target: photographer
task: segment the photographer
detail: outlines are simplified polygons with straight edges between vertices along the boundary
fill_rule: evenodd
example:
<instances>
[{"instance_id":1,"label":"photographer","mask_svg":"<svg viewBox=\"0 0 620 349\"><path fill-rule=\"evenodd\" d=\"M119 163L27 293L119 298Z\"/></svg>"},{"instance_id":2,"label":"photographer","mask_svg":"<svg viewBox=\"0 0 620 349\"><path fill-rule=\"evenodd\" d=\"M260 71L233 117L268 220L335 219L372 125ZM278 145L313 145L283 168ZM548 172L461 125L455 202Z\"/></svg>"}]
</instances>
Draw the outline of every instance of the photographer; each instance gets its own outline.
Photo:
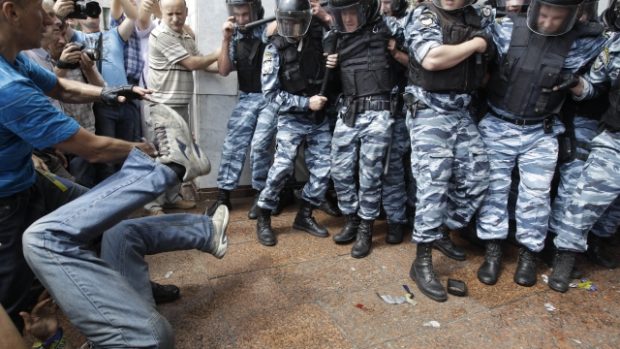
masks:
<instances>
[{"instance_id":1,"label":"photographer","mask_svg":"<svg viewBox=\"0 0 620 349\"><path fill-rule=\"evenodd\" d=\"M127 85L128 81L125 66L124 47L135 29L135 11L128 10L124 7L128 2L122 1L121 5L127 17L120 25L108 31L101 32L100 27L101 8L96 9L95 2L88 2L82 5L82 11L75 12L75 0L57 0L54 5L55 14L60 18L77 16L81 27L83 31L77 31L67 26L67 37L73 42L84 44L88 47L101 50L100 71L105 83L108 87ZM118 108L99 103L95 103L94 110L96 122L95 126L97 134L130 141L138 141L142 134L139 105L131 101ZM121 165L106 165L97 165L97 182L106 178L118 170Z\"/></svg>"},{"instance_id":2,"label":"photographer","mask_svg":"<svg viewBox=\"0 0 620 349\"><path fill-rule=\"evenodd\" d=\"M67 44L65 37L66 30L63 25L60 38L49 48L49 52L53 60L57 62L54 71L56 76L99 86L104 86L104 82L103 78L96 68L95 61L91 59L92 53L84 49L84 47L74 43ZM95 167L83 158L78 156L68 156L69 160L69 171L77 183L90 188L94 186L95 182ZM61 102L62 110L68 115L76 119L81 126L90 132L95 133L95 116L93 110L93 103L74 104Z\"/></svg>"}]
</instances>

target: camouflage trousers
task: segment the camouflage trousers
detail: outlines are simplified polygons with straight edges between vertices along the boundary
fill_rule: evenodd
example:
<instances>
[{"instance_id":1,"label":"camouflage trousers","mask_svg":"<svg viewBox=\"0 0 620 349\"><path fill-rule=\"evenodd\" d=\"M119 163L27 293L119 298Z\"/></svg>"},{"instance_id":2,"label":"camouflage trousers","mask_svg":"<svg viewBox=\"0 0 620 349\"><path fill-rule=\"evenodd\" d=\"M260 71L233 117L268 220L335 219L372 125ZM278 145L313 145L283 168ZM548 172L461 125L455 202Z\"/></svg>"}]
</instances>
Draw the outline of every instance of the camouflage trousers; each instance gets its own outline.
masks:
<instances>
[{"instance_id":1,"label":"camouflage trousers","mask_svg":"<svg viewBox=\"0 0 620 349\"><path fill-rule=\"evenodd\" d=\"M587 234L608 208L614 203L611 207L617 208L617 198L620 193L620 132L604 131L593 139L591 145L592 149L577 183L573 194L568 200L563 216L558 219L556 230L557 235L554 242L558 249L583 252L587 249Z\"/></svg>"},{"instance_id":2,"label":"camouflage trousers","mask_svg":"<svg viewBox=\"0 0 620 349\"><path fill-rule=\"evenodd\" d=\"M217 180L218 188L226 190L232 190L237 187L245 161L246 154L247 150L250 146L256 125L259 112L266 106L266 101L261 93L245 93L241 92L239 96L239 100L230 117L227 127L227 133L222 150L220 163Z\"/></svg>"},{"instance_id":3,"label":"camouflage trousers","mask_svg":"<svg viewBox=\"0 0 620 349\"><path fill-rule=\"evenodd\" d=\"M361 218L367 220L373 220L379 216L380 210L383 164L384 158L390 141L392 120L388 111L367 111L357 115L353 127L347 126L341 119L337 121L332 141L331 153L332 165L332 177L337 195L339 208L346 215L356 214Z\"/></svg>"},{"instance_id":4,"label":"camouflage trousers","mask_svg":"<svg viewBox=\"0 0 620 349\"><path fill-rule=\"evenodd\" d=\"M260 192L265 186L269 170L272 164L274 153L274 141L277 130L277 115L279 104L273 102L268 104L259 113L253 138L252 138L250 155L252 171L252 188Z\"/></svg>"},{"instance_id":5,"label":"camouflage trousers","mask_svg":"<svg viewBox=\"0 0 620 349\"><path fill-rule=\"evenodd\" d=\"M557 135L564 131L564 126L558 120L552 127L552 132L546 134L543 123L521 126L508 122L487 114L478 126L489 155L490 169L490 181L488 190L480 208L477 225L477 235L483 240L507 238L509 225L507 204L512 180L511 173L516 164L520 179L515 211L516 221L516 238L519 243L533 252L541 251L544 246L550 211L550 191L556 165L558 153Z\"/></svg>"},{"instance_id":6,"label":"camouflage trousers","mask_svg":"<svg viewBox=\"0 0 620 349\"><path fill-rule=\"evenodd\" d=\"M383 178L382 201L383 207L387 216L388 223L393 224L403 224L407 223L406 208L407 201L406 172L411 169L405 169L403 158L409 151L411 144L405 121L403 117L394 119L392 130L391 144L389 154L389 159L388 172Z\"/></svg>"},{"instance_id":7,"label":"camouflage trousers","mask_svg":"<svg viewBox=\"0 0 620 349\"><path fill-rule=\"evenodd\" d=\"M416 208L414 228L412 240L417 243L429 243L443 237L439 228L444 225L451 229L458 229L467 225L476 211L486 191L488 184L488 160L484 145L476 126L466 110L441 113L429 108L416 111L415 116L408 112L407 121L411 142L411 168L416 184Z\"/></svg>"},{"instance_id":8,"label":"camouflage trousers","mask_svg":"<svg viewBox=\"0 0 620 349\"><path fill-rule=\"evenodd\" d=\"M280 114L277 121L276 150L273 164L269 171L266 184L259 197L258 206L264 209L272 210L277 206L280 192L286 183L287 178L293 173L297 151L301 143L305 141L306 146L304 154L306 163L309 173L309 178L302 191L302 199L317 207L324 202L328 184L331 164L329 154L331 135L327 118L320 124L316 124L304 115L296 114Z\"/></svg>"},{"instance_id":9,"label":"camouflage trousers","mask_svg":"<svg viewBox=\"0 0 620 349\"><path fill-rule=\"evenodd\" d=\"M576 149L577 157L572 161L559 165L560 182L558 187L557 194L552 205L549 227L550 232L556 232L560 221L564 219L564 215L567 209L567 205L570 198L576 190L578 181L591 148L591 142L598 132L598 121L592 119L576 116L574 120L575 140L577 144ZM594 235L601 237L612 237L620 223L620 200L616 200L605 212L598 220L591 230Z\"/></svg>"}]
</instances>

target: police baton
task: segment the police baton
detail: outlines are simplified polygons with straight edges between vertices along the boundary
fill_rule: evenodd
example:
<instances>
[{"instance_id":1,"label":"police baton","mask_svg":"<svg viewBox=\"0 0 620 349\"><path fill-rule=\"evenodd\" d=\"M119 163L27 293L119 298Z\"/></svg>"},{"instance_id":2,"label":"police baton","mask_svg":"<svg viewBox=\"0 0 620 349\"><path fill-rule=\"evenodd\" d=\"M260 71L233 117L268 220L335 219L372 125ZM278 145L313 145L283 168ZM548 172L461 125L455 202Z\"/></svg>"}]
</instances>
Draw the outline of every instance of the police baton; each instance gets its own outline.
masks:
<instances>
[{"instance_id":1,"label":"police baton","mask_svg":"<svg viewBox=\"0 0 620 349\"><path fill-rule=\"evenodd\" d=\"M276 16L273 16L269 17L252 22L248 23L244 25L239 25L238 28L242 30L248 30L266 23L272 22L272 21L276 20ZM328 0L323 0L325 1L320 1L321 8L327 6Z\"/></svg>"},{"instance_id":2,"label":"police baton","mask_svg":"<svg viewBox=\"0 0 620 349\"><path fill-rule=\"evenodd\" d=\"M252 22L250 22L244 25L238 25L237 28L241 30L248 30L266 23L268 23L276 20L276 16L272 16L270 17L265 18Z\"/></svg>"},{"instance_id":3,"label":"police baton","mask_svg":"<svg viewBox=\"0 0 620 349\"><path fill-rule=\"evenodd\" d=\"M325 54L332 54L336 52L338 38L337 31L329 30L323 39L322 46ZM327 88L327 86L331 76L332 68L327 68L326 66L320 90L318 94L320 96L325 96ZM315 110L312 114L312 119L316 121L317 112Z\"/></svg>"}]
</instances>

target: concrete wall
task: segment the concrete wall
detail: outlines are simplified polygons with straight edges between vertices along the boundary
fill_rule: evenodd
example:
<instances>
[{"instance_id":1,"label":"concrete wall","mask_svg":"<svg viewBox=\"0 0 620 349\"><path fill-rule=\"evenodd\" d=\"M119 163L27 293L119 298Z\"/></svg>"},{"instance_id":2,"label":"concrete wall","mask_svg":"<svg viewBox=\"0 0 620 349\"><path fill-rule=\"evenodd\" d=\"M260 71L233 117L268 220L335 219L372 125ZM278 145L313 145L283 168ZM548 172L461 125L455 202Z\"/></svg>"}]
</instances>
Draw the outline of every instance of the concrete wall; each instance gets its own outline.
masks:
<instances>
[{"instance_id":1,"label":"concrete wall","mask_svg":"<svg viewBox=\"0 0 620 349\"><path fill-rule=\"evenodd\" d=\"M195 183L201 188L212 188L217 187L217 174L220 162L220 154L226 133L227 123L231 112L237 101L237 78L234 72L225 78L218 75L198 71L195 75L195 88L196 96L193 108L193 123L192 127L199 143L206 147L212 166L212 171L209 175L199 178ZM194 29L199 50L205 54L220 48L222 38L221 27L228 14L224 0L187 0L190 15L187 23ZM249 169L249 154L248 154L239 185L251 185L251 180ZM263 4L267 16L271 15L274 10L275 0L264 0Z\"/></svg>"}]
</instances>

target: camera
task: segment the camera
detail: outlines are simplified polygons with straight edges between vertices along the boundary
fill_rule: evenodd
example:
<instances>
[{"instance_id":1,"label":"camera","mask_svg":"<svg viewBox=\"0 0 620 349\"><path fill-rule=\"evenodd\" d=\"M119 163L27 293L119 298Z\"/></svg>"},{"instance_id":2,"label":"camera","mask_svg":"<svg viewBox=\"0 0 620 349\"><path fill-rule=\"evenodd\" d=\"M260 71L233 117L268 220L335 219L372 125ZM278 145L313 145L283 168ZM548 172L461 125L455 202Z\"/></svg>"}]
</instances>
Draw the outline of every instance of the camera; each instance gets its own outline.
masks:
<instances>
[{"instance_id":1,"label":"camera","mask_svg":"<svg viewBox=\"0 0 620 349\"><path fill-rule=\"evenodd\" d=\"M74 11L68 14L65 18L82 19L86 19L87 17L96 18L102 13L102 9L97 1L91 0L74 0Z\"/></svg>"},{"instance_id":2,"label":"camera","mask_svg":"<svg viewBox=\"0 0 620 349\"><path fill-rule=\"evenodd\" d=\"M100 60L101 58L101 50L98 48L94 48L88 47L83 43L77 43L78 47L79 50L87 54L87 55L91 60L96 61Z\"/></svg>"}]
</instances>

